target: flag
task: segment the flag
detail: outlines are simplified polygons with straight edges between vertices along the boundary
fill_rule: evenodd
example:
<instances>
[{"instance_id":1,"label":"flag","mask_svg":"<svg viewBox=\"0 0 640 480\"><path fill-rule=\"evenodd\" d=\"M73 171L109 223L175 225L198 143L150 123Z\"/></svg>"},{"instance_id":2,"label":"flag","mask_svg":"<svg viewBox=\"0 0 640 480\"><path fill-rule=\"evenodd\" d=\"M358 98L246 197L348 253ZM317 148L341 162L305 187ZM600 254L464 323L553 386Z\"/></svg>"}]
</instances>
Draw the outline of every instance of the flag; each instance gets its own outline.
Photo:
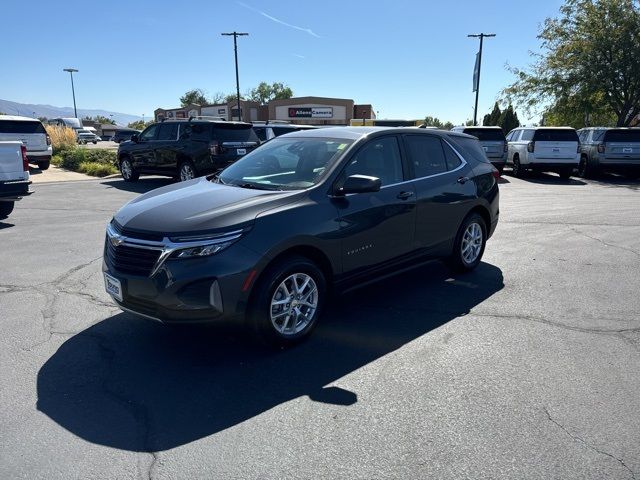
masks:
<instances>
[{"instance_id":1,"label":"flag","mask_svg":"<svg viewBox=\"0 0 640 480\"><path fill-rule=\"evenodd\" d=\"M477 92L478 90L479 79L480 63L480 56L479 51L476 55L476 59L474 68L473 77L473 92Z\"/></svg>"}]
</instances>

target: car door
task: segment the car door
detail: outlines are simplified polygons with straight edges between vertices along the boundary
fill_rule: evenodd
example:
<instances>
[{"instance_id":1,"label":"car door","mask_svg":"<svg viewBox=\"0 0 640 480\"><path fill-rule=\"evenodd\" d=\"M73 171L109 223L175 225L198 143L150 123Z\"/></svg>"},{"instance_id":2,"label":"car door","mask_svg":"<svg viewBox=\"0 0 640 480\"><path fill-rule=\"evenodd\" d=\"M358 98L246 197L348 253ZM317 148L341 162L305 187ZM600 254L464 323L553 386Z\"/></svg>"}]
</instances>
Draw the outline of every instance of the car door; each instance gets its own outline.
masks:
<instances>
[{"instance_id":1,"label":"car door","mask_svg":"<svg viewBox=\"0 0 640 480\"><path fill-rule=\"evenodd\" d=\"M360 271L383 263L406 254L413 250L413 244L415 224L415 190L413 184L406 175L407 167L402 158L399 139L396 135L373 138L362 146L347 163L337 183L342 182L350 175L360 174L381 178L381 189L377 192L350 194L334 200L339 213L342 264L344 273Z\"/></svg>"},{"instance_id":2,"label":"car door","mask_svg":"<svg viewBox=\"0 0 640 480\"><path fill-rule=\"evenodd\" d=\"M513 156L517 150L517 142L520 135L521 130L514 130L507 135L508 149L508 154L507 163L512 164L513 162Z\"/></svg>"},{"instance_id":3,"label":"car door","mask_svg":"<svg viewBox=\"0 0 640 480\"><path fill-rule=\"evenodd\" d=\"M422 249L435 251L446 247L455 236L464 217L469 210L477 194L472 167L464 159L448 142L438 136L426 134L406 134L403 138L409 164L415 178L414 182L417 196L415 241L417 246ZM477 139L469 139L465 137L463 140L478 143ZM478 152L484 156L481 148L478 144Z\"/></svg>"},{"instance_id":4,"label":"car door","mask_svg":"<svg viewBox=\"0 0 640 480\"><path fill-rule=\"evenodd\" d=\"M167 122L160 124L159 129L155 143L153 165L149 166L160 173L168 173L175 172L177 168L178 140L178 136L179 122Z\"/></svg>"},{"instance_id":5,"label":"car door","mask_svg":"<svg viewBox=\"0 0 640 480\"><path fill-rule=\"evenodd\" d=\"M155 156L154 151L158 129L160 124L153 124L148 127L140 134L136 143L132 147L130 153L133 161L133 165L135 169L141 172L149 171L153 171L155 163Z\"/></svg>"}]
</instances>

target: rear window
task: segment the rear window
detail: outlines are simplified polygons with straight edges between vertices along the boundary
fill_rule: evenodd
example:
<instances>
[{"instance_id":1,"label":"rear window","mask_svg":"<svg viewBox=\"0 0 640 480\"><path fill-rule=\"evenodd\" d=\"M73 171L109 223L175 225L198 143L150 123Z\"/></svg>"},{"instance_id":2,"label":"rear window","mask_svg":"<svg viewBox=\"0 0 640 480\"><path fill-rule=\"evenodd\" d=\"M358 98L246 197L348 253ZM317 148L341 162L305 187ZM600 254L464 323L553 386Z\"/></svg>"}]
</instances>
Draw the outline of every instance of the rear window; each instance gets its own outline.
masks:
<instances>
[{"instance_id":1,"label":"rear window","mask_svg":"<svg viewBox=\"0 0 640 480\"><path fill-rule=\"evenodd\" d=\"M536 130L533 139L535 141L566 141L577 142L579 141L577 133L575 130L561 129L546 129L542 130Z\"/></svg>"},{"instance_id":2,"label":"rear window","mask_svg":"<svg viewBox=\"0 0 640 480\"><path fill-rule=\"evenodd\" d=\"M4 120L0 120L0 132L3 133L28 134L45 134L46 132L43 125L38 121L26 121Z\"/></svg>"},{"instance_id":3,"label":"rear window","mask_svg":"<svg viewBox=\"0 0 640 480\"><path fill-rule=\"evenodd\" d=\"M501 129L488 129L470 128L464 130L464 133L470 135L474 136L481 141L505 141L505 135Z\"/></svg>"},{"instance_id":4,"label":"rear window","mask_svg":"<svg viewBox=\"0 0 640 480\"><path fill-rule=\"evenodd\" d=\"M214 135L219 142L254 142L259 143L259 139L255 132L251 126L242 126L230 125L226 126L216 125L214 129Z\"/></svg>"},{"instance_id":5,"label":"rear window","mask_svg":"<svg viewBox=\"0 0 640 480\"><path fill-rule=\"evenodd\" d=\"M605 132L604 139L605 142L640 142L640 129L632 129L630 130L609 130Z\"/></svg>"},{"instance_id":6,"label":"rear window","mask_svg":"<svg viewBox=\"0 0 640 480\"><path fill-rule=\"evenodd\" d=\"M470 157L474 159L479 162L490 163L487 157L478 140L464 137L457 136L453 136L448 138L454 145L462 150L460 153L465 157Z\"/></svg>"}]
</instances>

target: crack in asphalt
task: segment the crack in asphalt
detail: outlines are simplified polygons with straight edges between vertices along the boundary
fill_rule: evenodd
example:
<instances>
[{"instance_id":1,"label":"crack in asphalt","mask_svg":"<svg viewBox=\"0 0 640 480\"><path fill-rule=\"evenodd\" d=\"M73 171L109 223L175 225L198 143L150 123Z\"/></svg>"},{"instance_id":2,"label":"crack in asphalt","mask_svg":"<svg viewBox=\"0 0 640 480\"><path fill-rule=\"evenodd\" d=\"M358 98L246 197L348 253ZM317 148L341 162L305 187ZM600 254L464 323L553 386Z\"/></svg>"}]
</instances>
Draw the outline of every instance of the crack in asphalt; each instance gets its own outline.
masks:
<instances>
[{"instance_id":1,"label":"crack in asphalt","mask_svg":"<svg viewBox=\"0 0 640 480\"><path fill-rule=\"evenodd\" d=\"M640 257L640 252L630 248L614 244L610 244L599 238L592 236L573 227L567 227L573 232L586 237L590 239L594 240L606 246L623 250L634 254Z\"/></svg>"},{"instance_id":2,"label":"crack in asphalt","mask_svg":"<svg viewBox=\"0 0 640 480\"><path fill-rule=\"evenodd\" d=\"M635 472L628 466L625 463L622 459L617 457L590 444L580 436L573 434L565 427L560 423L553 418L547 408L543 405L543 410L547 416L548 420L554 424L558 427L567 435L574 440L581 443L588 448L598 453L609 457L615 460L631 474L631 478L635 480L636 478Z\"/></svg>"}]
</instances>

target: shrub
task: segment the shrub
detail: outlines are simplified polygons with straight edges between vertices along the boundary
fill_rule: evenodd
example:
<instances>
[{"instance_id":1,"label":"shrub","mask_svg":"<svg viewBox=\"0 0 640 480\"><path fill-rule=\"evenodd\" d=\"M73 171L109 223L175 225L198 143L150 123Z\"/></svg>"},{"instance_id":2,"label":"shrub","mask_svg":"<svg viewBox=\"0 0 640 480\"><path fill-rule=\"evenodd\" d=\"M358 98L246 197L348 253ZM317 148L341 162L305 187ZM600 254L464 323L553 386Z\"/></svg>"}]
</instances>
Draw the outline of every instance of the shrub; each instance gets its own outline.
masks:
<instances>
[{"instance_id":1,"label":"shrub","mask_svg":"<svg viewBox=\"0 0 640 480\"><path fill-rule=\"evenodd\" d=\"M92 161L86 161L79 164L77 171L89 175L93 176L102 177L118 173L118 171L116 167L109 163L105 163Z\"/></svg>"},{"instance_id":2,"label":"shrub","mask_svg":"<svg viewBox=\"0 0 640 480\"><path fill-rule=\"evenodd\" d=\"M53 125L46 125L45 128L51 139L54 154L57 154L67 150L74 149L77 143L76 134L72 128Z\"/></svg>"},{"instance_id":3,"label":"shrub","mask_svg":"<svg viewBox=\"0 0 640 480\"><path fill-rule=\"evenodd\" d=\"M117 164L117 152L113 150L101 149L84 149L84 157L87 162L94 162L115 165Z\"/></svg>"},{"instance_id":4,"label":"shrub","mask_svg":"<svg viewBox=\"0 0 640 480\"><path fill-rule=\"evenodd\" d=\"M59 155L53 155L51 159L51 163L56 166L61 166L62 161L63 161L61 156Z\"/></svg>"},{"instance_id":5,"label":"shrub","mask_svg":"<svg viewBox=\"0 0 640 480\"><path fill-rule=\"evenodd\" d=\"M77 171L79 167L82 162L86 161L85 157L86 149L81 148L77 147L77 146L71 149L61 151L60 154L61 160L59 166L70 170Z\"/></svg>"}]
</instances>

